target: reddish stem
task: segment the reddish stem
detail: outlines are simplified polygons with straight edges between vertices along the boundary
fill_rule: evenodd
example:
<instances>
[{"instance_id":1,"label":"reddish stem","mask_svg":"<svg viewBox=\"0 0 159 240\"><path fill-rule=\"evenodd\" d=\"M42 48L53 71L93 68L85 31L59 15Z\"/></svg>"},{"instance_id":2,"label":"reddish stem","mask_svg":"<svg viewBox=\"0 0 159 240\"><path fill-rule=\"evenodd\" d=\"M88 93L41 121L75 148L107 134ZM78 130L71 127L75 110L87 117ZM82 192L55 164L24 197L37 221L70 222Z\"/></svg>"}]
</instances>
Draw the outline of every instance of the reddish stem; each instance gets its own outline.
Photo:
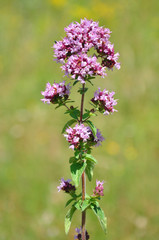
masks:
<instances>
[{"instance_id":1,"label":"reddish stem","mask_svg":"<svg viewBox=\"0 0 159 240\"><path fill-rule=\"evenodd\" d=\"M86 216L86 211L83 211L82 214L82 240L86 240L85 234L85 230ZM83 202L85 200L86 190L86 185L85 174L85 170L82 175L82 198ZM84 94L85 84L83 84L83 89L82 89L83 91L81 101L81 106L80 119L80 123L84 122L82 120L83 113L84 99Z\"/></svg>"}]
</instances>

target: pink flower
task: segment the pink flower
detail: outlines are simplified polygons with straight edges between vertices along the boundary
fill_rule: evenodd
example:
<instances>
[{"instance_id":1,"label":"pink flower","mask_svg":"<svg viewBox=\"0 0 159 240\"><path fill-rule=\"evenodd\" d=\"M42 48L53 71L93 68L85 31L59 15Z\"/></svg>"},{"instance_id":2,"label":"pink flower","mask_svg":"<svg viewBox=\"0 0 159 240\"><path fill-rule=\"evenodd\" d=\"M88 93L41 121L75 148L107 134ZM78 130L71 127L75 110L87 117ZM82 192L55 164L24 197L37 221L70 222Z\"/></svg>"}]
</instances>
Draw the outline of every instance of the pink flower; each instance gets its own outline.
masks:
<instances>
[{"instance_id":1,"label":"pink flower","mask_svg":"<svg viewBox=\"0 0 159 240\"><path fill-rule=\"evenodd\" d=\"M50 104L51 103L57 103L59 99L63 99L64 101L68 99L70 92L70 88L71 88L69 84L67 85L65 85L65 81L58 83L54 83L51 87L51 84L49 83L46 84L46 88L44 92L43 90L41 93L44 97L45 98L41 99L42 102Z\"/></svg>"},{"instance_id":2,"label":"pink flower","mask_svg":"<svg viewBox=\"0 0 159 240\"><path fill-rule=\"evenodd\" d=\"M96 180L96 186L94 191L93 189L93 196L97 197L104 196L103 190L104 192L104 186L103 188L104 181L100 182L101 181Z\"/></svg>"},{"instance_id":3,"label":"pink flower","mask_svg":"<svg viewBox=\"0 0 159 240\"><path fill-rule=\"evenodd\" d=\"M70 148L75 149L73 148L78 148L82 142L84 143L85 141L86 143L89 138L90 138L91 132L89 128L84 126L84 124L79 124L81 125L76 124L74 128L73 128L70 127L66 129L66 133L68 133L63 135L67 138L66 139L70 144Z\"/></svg>"},{"instance_id":4,"label":"pink flower","mask_svg":"<svg viewBox=\"0 0 159 240\"><path fill-rule=\"evenodd\" d=\"M117 103L117 99L116 101L113 96L114 96L115 92L110 92L105 89L102 92L99 87L98 89L94 94L94 98L91 99L91 100L95 105L97 109L101 112L106 115L110 115L109 114L114 112L117 111L114 107Z\"/></svg>"}]
</instances>

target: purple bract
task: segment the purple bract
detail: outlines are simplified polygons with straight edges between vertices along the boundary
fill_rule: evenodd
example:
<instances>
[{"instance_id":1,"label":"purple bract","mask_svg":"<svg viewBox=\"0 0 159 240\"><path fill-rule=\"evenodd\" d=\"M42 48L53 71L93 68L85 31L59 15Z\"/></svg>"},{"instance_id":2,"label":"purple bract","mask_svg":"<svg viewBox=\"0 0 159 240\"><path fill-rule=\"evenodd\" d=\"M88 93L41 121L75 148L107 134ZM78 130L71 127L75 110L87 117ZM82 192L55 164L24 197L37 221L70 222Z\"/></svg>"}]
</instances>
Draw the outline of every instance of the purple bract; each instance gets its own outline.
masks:
<instances>
[{"instance_id":1,"label":"purple bract","mask_svg":"<svg viewBox=\"0 0 159 240\"><path fill-rule=\"evenodd\" d=\"M82 228L80 227L81 228L77 228L75 229L77 233L78 234L74 236L74 239L82 240L82 236L81 231L82 233ZM86 240L88 240L90 237L86 229L85 234Z\"/></svg>"},{"instance_id":2,"label":"purple bract","mask_svg":"<svg viewBox=\"0 0 159 240\"><path fill-rule=\"evenodd\" d=\"M64 178L61 178L61 181L60 186L57 187L58 191L58 192L62 190L66 192L66 193L75 192L76 189L74 185L70 184L71 180L69 179L65 181Z\"/></svg>"}]
</instances>

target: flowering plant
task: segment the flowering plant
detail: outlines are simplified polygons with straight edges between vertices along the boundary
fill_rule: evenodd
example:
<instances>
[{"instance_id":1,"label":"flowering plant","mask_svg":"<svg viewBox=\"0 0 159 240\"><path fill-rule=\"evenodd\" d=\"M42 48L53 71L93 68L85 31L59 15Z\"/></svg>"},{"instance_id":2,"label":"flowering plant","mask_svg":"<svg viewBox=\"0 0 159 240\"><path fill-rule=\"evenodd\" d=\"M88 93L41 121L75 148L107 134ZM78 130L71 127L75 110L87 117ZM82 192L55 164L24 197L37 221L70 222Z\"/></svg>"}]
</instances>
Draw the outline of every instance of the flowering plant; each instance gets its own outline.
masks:
<instances>
[{"instance_id":1,"label":"flowering plant","mask_svg":"<svg viewBox=\"0 0 159 240\"><path fill-rule=\"evenodd\" d=\"M71 182L71 178L65 181L63 177L57 191L63 191L71 196L71 197L66 204L66 206L72 205L65 217L65 232L68 233L71 225L71 221L74 213L77 210L81 211L82 215L81 227L76 229L77 235L75 235L75 239L88 240L90 237L85 227L86 223L86 212L88 209L92 209L99 221L105 233L106 233L106 218L104 213L99 204L99 200L104 194L103 181L96 180L96 186L91 195L86 194L86 175L89 181L91 181L93 177L93 173L94 167L97 162L95 158L91 154L93 146L99 146L104 139L99 129L97 129L93 122L90 120L92 116L96 116L96 112L99 112L108 115L118 111L114 107L117 103L113 96L116 94L105 89L103 91L99 88L94 94L94 98L90 99L90 104L93 105L93 109L84 109L84 97L88 89L85 85L93 85L92 80L98 75L102 77L106 76L106 70L115 68L120 69L120 63L117 62L119 53L114 53L114 46L109 40L111 32L108 28L100 27L98 23L91 20L83 19L80 23L76 22L71 24L65 28L66 36L61 41L55 42L53 47L54 49L56 61L62 64L61 68L69 78L73 86L78 83L82 85L81 86L78 91L81 96L81 101L80 108L67 105L73 102L69 99L71 86L69 82L66 86L65 81L53 84L47 83L45 91L41 92L44 97L42 101L49 104L57 104L56 108L63 106L66 106L66 113L72 118L64 125L62 132L69 144L69 148L73 150L73 155L69 160L72 179L74 186ZM76 191L80 181L82 178L82 190L80 194L77 194ZM90 53L90 48L94 51L92 55Z\"/></svg>"}]
</instances>

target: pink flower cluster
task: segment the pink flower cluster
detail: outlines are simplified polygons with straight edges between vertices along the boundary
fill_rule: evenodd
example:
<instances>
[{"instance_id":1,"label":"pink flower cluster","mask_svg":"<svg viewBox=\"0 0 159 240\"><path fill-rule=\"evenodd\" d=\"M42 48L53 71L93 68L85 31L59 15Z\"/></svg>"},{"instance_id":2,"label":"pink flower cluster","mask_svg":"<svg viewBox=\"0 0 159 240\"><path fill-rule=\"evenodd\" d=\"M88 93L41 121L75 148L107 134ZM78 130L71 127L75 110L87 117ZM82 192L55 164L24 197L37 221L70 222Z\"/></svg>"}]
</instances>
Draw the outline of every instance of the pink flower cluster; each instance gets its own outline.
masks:
<instances>
[{"instance_id":1,"label":"pink flower cluster","mask_svg":"<svg viewBox=\"0 0 159 240\"><path fill-rule=\"evenodd\" d=\"M101 181L96 180L96 186L94 191L93 189L93 196L97 197L104 196L103 190L104 192L104 186L103 188L104 181L100 182Z\"/></svg>"},{"instance_id":2,"label":"pink flower cluster","mask_svg":"<svg viewBox=\"0 0 159 240\"><path fill-rule=\"evenodd\" d=\"M72 74L73 78L77 77L77 79L83 82L83 78L89 73L91 66L92 68L90 75L98 75L103 76L105 75L103 66L109 68L107 69L111 69L115 66L118 70L120 67L120 63L117 62L120 53L114 53L114 46L109 40L111 32L108 28L99 27L98 22L94 22L93 20L81 19L81 21L79 24L78 22L72 23L67 27L65 28L66 36L61 41L55 42L54 47L53 45L56 60L64 65L63 70L65 70L67 74ZM96 51L97 57L92 59L86 56L88 52L92 47ZM102 58L101 59L101 64L97 62L97 58ZM83 54L87 60L78 60L83 58ZM75 60L75 64L72 68L72 62L73 64ZM88 61L90 61L90 66L88 67ZM80 73L84 70L84 74ZM85 62L82 65L81 62ZM86 65L88 68L86 71ZM74 71L77 69L77 72ZM78 68L77 66L78 63Z\"/></svg>"},{"instance_id":3,"label":"pink flower cluster","mask_svg":"<svg viewBox=\"0 0 159 240\"><path fill-rule=\"evenodd\" d=\"M66 75L70 74L72 75L71 78L81 81L81 83L85 83L84 79L85 79L89 76L99 75L104 77L106 75L105 71L105 67L101 66L101 64L97 62L97 58L95 56L93 57L88 57L87 54L82 54L80 55L72 55L68 60L66 64L61 67L65 72Z\"/></svg>"},{"instance_id":4,"label":"pink flower cluster","mask_svg":"<svg viewBox=\"0 0 159 240\"><path fill-rule=\"evenodd\" d=\"M51 103L57 103L58 100L63 98L63 100L67 100L70 93L70 84L66 85L65 86L65 81L59 83L55 83L52 85L49 83L46 84L46 88L44 92L43 90L41 93L44 97L45 98L41 99L42 102L50 104Z\"/></svg>"},{"instance_id":5,"label":"pink flower cluster","mask_svg":"<svg viewBox=\"0 0 159 240\"><path fill-rule=\"evenodd\" d=\"M58 192L62 190L66 192L66 193L75 192L76 189L74 185L70 184L71 180L70 179L66 180L63 179L65 178L61 178L61 181L60 186L57 187L58 191Z\"/></svg>"},{"instance_id":6,"label":"pink flower cluster","mask_svg":"<svg viewBox=\"0 0 159 240\"><path fill-rule=\"evenodd\" d=\"M99 130L97 128L97 132L96 137L94 137L90 128L91 127L85 126L83 125L85 124L76 124L74 128L73 128L70 127L66 129L66 133L68 133L63 135L65 136L67 141L70 143L70 147L68 147L74 150L80 147L80 144L85 143L96 146L99 146L104 139Z\"/></svg>"},{"instance_id":7,"label":"pink flower cluster","mask_svg":"<svg viewBox=\"0 0 159 240\"><path fill-rule=\"evenodd\" d=\"M109 114L114 112L117 111L114 107L117 103L117 99L116 101L113 96L114 96L115 92L110 92L105 89L102 92L99 87L98 89L94 94L94 98L91 99L91 100L96 106L98 110L106 115L110 115Z\"/></svg>"}]
</instances>

